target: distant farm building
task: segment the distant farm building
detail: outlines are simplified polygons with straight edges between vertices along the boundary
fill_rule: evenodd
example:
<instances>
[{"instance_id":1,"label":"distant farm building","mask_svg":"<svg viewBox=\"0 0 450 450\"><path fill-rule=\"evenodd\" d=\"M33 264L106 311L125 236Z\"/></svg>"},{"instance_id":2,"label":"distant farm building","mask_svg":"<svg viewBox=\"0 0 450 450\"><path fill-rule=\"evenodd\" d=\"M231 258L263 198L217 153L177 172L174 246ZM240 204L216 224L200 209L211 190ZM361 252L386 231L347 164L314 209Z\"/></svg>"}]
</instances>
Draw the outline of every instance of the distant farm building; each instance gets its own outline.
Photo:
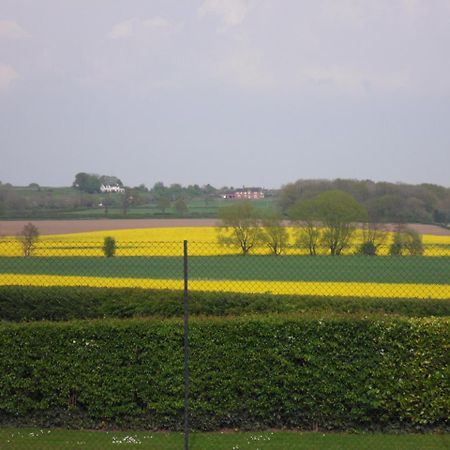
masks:
<instances>
[{"instance_id":1,"label":"distant farm building","mask_svg":"<svg viewBox=\"0 0 450 450\"><path fill-rule=\"evenodd\" d=\"M244 187L241 189L239 189L225 193L222 197L225 199L239 199L237 200L263 199L265 195L263 189L259 187Z\"/></svg>"},{"instance_id":2,"label":"distant farm building","mask_svg":"<svg viewBox=\"0 0 450 450\"><path fill-rule=\"evenodd\" d=\"M120 185L112 185L112 186L108 184L107 185L103 184L100 187L100 191L103 193L124 193L125 191L125 189L124 188L119 186Z\"/></svg>"}]
</instances>

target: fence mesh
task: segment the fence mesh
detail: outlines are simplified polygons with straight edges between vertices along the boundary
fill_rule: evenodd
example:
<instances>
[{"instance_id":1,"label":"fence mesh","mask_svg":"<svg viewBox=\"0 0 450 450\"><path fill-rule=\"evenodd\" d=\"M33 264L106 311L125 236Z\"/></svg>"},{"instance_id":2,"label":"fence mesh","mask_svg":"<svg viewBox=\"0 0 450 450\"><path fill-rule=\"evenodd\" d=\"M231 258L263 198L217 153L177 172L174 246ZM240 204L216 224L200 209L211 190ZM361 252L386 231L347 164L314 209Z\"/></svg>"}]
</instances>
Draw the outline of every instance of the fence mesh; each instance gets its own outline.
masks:
<instances>
[{"instance_id":1,"label":"fence mesh","mask_svg":"<svg viewBox=\"0 0 450 450\"><path fill-rule=\"evenodd\" d=\"M444 245L426 245L421 255L390 256L388 247L379 247L378 256L369 256L352 253L336 256L324 254L309 257L307 249L296 246L287 247L282 255L273 255L263 246L253 248L251 253L243 256L236 247L210 242L188 242L190 291L250 293L269 293L275 295L283 295L446 299L450 298L450 249ZM132 287L179 290L183 290L183 242L151 242L121 241L116 244L114 256L105 257L102 241L68 241L47 239L39 241L33 248L30 256L25 256L21 243L16 240L4 240L0 242L0 284L9 285L119 287Z\"/></svg>"},{"instance_id":2,"label":"fence mesh","mask_svg":"<svg viewBox=\"0 0 450 450\"><path fill-rule=\"evenodd\" d=\"M450 246L439 244L426 244L419 254L390 255L390 247L380 245L377 256L362 255L351 249L341 256L332 256L324 251L310 257L307 247L287 246L281 255L272 255L266 246L255 246L244 256L238 247L211 242L188 242L188 269L190 306L195 315L196 300L212 300L217 304L228 297L241 301L239 294L252 295L318 297L329 298L342 297L398 299L450 299ZM65 286L107 288L139 288L174 292L175 315L181 315L184 283L184 242L117 241L108 255L104 240L41 239L26 250L19 239L0 239L0 286ZM200 337L201 328L197 324L191 349L192 358L204 365L192 369L192 416L197 414L196 408L208 410L215 403L227 405L227 398L209 398L205 386L224 385L231 393L242 388L241 398L247 396L245 389L256 391L255 397L243 401L243 414L253 414L261 401L270 404L284 392L291 398L289 385L294 379L285 379L284 371L292 366L292 377L298 371L311 369L308 361L313 360L326 368L328 362L321 353L324 342L304 354L307 342L295 348L295 330L287 330L285 354L274 354L255 338L251 343L240 337L233 351L249 348L248 360L233 360L233 354L216 357L222 350L220 333L214 337L210 348L199 347L199 342L210 345L207 337ZM265 431L239 434L191 435L191 448L297 449L302 448L399 448L403 449L424 448L436 449L447 448L449 440L446 434L416 437L407 442L396 436L382 435L294 434ZM145 411L152 406L138 399L153 388L148 378L167 369L167 376L161 376L161 387L156 390L171 401L162 402L161 417L181 416L183 410L182 355L182 332L162 329L148 339L127 344L135 353L124 367L135 374L127 380L135 391L129 403ZM149 432L115 432L110 434L77 432L51 429L58 448L74 448L88 441L84 448L109 448L114 444L138 444L143 448L182 448L181 434L153 434ZM108 352L95 353L95 348L86 344L102 345L114 354L121 345L110 349L108 339L102 341L101 333L73 329L74 339L81 342L80 356L90 352L84 364L94 358L104 362L93 363L92 373L102 390L109 379L102 364L110 364ZM9 428L1 427L0 432L0 448L36 448L38 441L50 443L46 430ZM351 365L364 357L346 354L344 349L338 366L347 368L341 373L334 371L315 373L317 383L329 383L328 396L316 399L316 387L312 387L312 410L319 401L334 409L333 379L345 377L345 371L356 371ZM226 366L248 365L249 379L255 374L254 386L240 387L241 379L227 379ZM104 310L92 312L85 303L86 317L80 316L66 305L66 317L54 309L55 319L108 317L102 315L111 306L105 302ZM44 373L52 368L33 372L25 367L21 376L25 382L33 379L30 396L35 403L34 390L38 390ZM161 348L172 340L177 342L167 348L176 349L176 355L169 355L176 362L164 369L164 363L152 357L152 353L161 352L161 360L168 357ZM278 373L281 385L268 383L270 392L264 392L265 397L257 397L268 379L265 373ZM138 307L131 303L112 310L110 317L128 317L129 309ZM17 368L4 356L4 371L13 383ZM47 313L25 309L30 316L24 320L48 319ZM350 387L347 393L350 412L360 400ZM21 320L20 312L4 311L2 320ZM404 387L399 374L398 379L388 379L393 386L398 386L400 403ZM429 361L425 366L427 379L443 370L443 362L434 373ZM157 316L173 312L155 305L148 312ZM244 312L245 308L229 302L229 311ZM112 399L110 403L120 411L122 400ZM211 315L220 315L224 312L213 305ZM447 388L441 378L436 384L442 392ZM263 339L279 339L262 331ZM204 304L199 310L201 315L209 314ZM384 348L390 343L384 342L379 358L384 358ZM249 313L258 312L258 305L253 304ZM40 360L33 351L29 361ZM365 392L365 381L356 386ZM145 357L155 366L145 366ZM265 361L266 368L259 367L261 359ZM359 361L361 370L365 370L364 362ZM274 370L271 363L282 364ZM54 367L55 374L62 369ZM15 343L13 331L10 338ZM278 407L283 410L283 400Z\"/></svg>"}]
</instances>

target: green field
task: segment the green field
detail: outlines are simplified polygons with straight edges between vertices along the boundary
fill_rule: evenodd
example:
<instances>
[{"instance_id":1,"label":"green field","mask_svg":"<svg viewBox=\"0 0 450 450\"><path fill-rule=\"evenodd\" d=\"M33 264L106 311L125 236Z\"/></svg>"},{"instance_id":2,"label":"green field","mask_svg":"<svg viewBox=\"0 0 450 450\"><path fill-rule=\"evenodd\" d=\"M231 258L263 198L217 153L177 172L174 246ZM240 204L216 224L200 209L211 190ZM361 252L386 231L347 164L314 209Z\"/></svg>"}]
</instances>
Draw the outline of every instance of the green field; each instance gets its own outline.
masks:
<instances>
[{"instance_id":1,"label":"green field","mask_svg":"<svg viewBox=\"0 0 450 450\"><path fill-rule=\"evenodd\" d=\"M354 450L366 449L371 450L444 450L450 447L450 435L425 435L353 434L343 434L303 432L237 432L214 433L192 433L190 437L190 450L223 450L242 449L255 450L259 449L276 450ZM177 450L183 447L183 437L181 433L143 432L121 432L81 431L34 429L18 429L6 428L0 430L1 449L29 450L65 449L80 448L93 450L120 447L131 447L136 446L143 449L162 450Z\"/></svg>"},{"instance_id":2,"label":"green field","mask_svg":"<svg viewBox=\"0 0 450 450\"><path fill-rule=\"evenodd\" d=\"M189 260L189 279L240 280L321 281L386 283L405 283L450 284L450 257L381 257L347 256L336 257L320 256L315 257L301 256L284 256L280 257L266 256L191 256ZM183 274L182 257L142 257L135 256L110 258L96 257L0 257L0 273L32 274L111 277L181 279Z\"/></svg>"},{"instance_id":3,"label":"green field","mask_svg":"<svg viewBox=\"0 0 450 450\"><path fill-rule=\"evenodd\" d=\"M97 218L101 217L118 218L171 217L179 217L174 207L168 207L164 213L154 204L148 204L135 207L131 207L125 216L121 207L111 207L107 215L105 215L104 209L99 207L79 209L65 213L65 218ZM201 199L193 199L187 202L188 211L185 216L188 217L217 217L217 213L219 208L230 205L237 202L236 200L227 200L219 198L213 198L206 203ZM266 209L273 205L273 198L257 200L249 200L257 209Z\"/></svg>"},{"instance_id":4,"label":"green field","mask_svg":"<svg viewBox=\"0 0 450 450\"><path fill-rule=\"evenodd\" d=\"M105 199L105 195L100 193L90 194L83 193L70 187L64 188L54 187L56 188L43 187L39 189L27 187L12 187L14 194L39 204L39 200L43 197L51 198L59 206L47 207L41 205L6 211L0 211L0 216L5 219L96 219L105 217L113 219L122 218L143 218L180 217L173 205L167 208L163 213L154 202L149 202L136 206L132 205L125 215L121 203L121 197L113 194L110 198L111 204L106 215L104 208L97 205ZM217 217L218 208L232 204L239 200L224 199L218 196L205 200L201 198L193 198L186 201L187 211L183 217L197 218L202 217L206 218ZM259 200L249 200L255 207L263 209L273 206L274 196ZM90 199L92 206L86 207L65 206L63 201L74 202L80 198Z\"/></svg>"}]
</instances>

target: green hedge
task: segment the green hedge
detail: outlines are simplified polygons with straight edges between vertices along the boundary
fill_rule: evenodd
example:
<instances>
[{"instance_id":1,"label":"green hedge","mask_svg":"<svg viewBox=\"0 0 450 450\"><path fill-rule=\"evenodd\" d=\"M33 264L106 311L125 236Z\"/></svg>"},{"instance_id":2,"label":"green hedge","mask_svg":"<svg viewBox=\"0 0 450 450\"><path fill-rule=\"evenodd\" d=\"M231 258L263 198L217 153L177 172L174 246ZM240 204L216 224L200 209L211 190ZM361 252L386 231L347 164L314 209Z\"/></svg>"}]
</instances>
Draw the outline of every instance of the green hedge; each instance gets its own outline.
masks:
<instances>
[{"instance_id":1,"label":"green hedge","mask_svg":"<svg viewBox=\"0 0 450 450\"><path fill-rule=\"evenodd\" d=\"M178 291L163 291L157 290L63 287L40 287L0 286L0 320L15 321L87 319L100 318L122 318L152 316L174 317L183 315L182 293ZM195 315L214 315L218 316L263 313L282 313L316 311L331 312L394 314L412 317L439 316L450 316L450 300L395 299L323 297L279 296L267 294L242 294L217 292L207 293L191 292L190 297L190 312Z\"/></svg>"},{"instance_id":2,"label":"green hedge","mask_svg":"<svg viewBox=\"0 0 450 450\"><path fill-rule=\"evenodd\" d=\"M272 427L339 429L449 429L447 420L450 413L449 362L450 320L441 318L415 319L361 319L348 317L323 320L315 316L281 315L264 318L260 316L234 318L195 318L191 324L191 424L194 429L209 430L230 427L245 429ZM135 427L151 429L181 429L183 422L183 329L181 320L131 319L75 322L0 324L0 424L83 427Z\"/></svg>"}]
</instances>

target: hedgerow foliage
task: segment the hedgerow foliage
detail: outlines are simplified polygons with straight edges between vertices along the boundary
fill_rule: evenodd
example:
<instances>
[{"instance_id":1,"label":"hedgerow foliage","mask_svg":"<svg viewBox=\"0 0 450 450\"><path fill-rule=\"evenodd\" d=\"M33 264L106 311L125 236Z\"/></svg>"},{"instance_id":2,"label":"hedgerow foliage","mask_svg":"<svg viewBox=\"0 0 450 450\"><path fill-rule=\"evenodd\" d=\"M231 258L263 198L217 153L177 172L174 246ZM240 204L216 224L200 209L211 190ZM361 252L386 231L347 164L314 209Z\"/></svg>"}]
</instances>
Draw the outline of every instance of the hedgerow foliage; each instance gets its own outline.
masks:
<instances>
[{"instance_id":1,"label":"hedgerow foliage","mask_svg":"<svg viewBox=\"0 0 450 450\"><path fill-rule=\"evenodd\" d=\"M117 288L0 286L0 320L15 321L87 319L100 318L124 318L152 316L174 317L183 315L182 291L172 291ZM326 313L364 313L395 314L412 317L439 316L450 316L450 304L449 300L429 299L425 300L419 299L363 298L296 296L279 296L268 294L249 294L218 292L191 292L189 299L190 313L194 315L212 315L221 316L230 315L280 313L319 311Z\"/></svg>"},{"instance_id":2,"label":"hedgerow foliage","mask_svg":"<svg viewBox=\"0 0 450 450\"><path fill-rule=\"evenodd\" d=\"M323 319L318 316L287 315L270 317L212 318L195 318L191 323L191 424L194 429L211 430L226 427L252 428L267 427L290 427L336 429L448 428L450 388L448 383L450 324L447 318L409 319L394 318L386 319L348 317ZM97 427L120 426L156 429L181 429L183 424L183 328L180 320L128 319L130 320L7 324L0 324L0 424L34 424L77 427Z\"/></svg>"}]
</instances>

